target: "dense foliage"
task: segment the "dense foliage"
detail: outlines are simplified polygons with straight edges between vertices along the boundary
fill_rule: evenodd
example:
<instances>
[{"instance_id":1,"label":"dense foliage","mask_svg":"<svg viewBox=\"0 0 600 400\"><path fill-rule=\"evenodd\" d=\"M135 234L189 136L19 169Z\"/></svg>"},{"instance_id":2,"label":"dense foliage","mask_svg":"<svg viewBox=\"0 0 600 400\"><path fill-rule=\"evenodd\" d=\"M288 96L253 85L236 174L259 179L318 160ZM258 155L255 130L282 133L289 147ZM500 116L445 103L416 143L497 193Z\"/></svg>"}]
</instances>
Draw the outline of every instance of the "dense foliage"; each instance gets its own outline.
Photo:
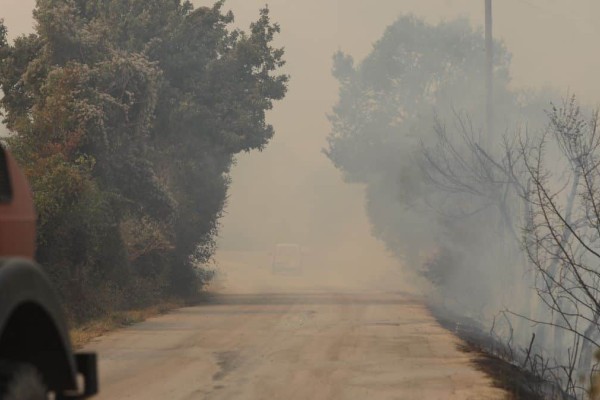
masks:
<instances>
[{"instance_id":1,"label":"dense foliage","mask_svg":"<svg viewBox=\"0 0 600 400\"><path fill-rule=\"evenodd\" d=\"M0 83L4 96L0 101L5 123L11 134L7 142L29 176L39 217L38 261L50 272L75 317L80 319L109 308L135 305L168 295L190 295L206 277L197 266L209 260L214 250L214 242L229 183L228 173L236 153L264 148L274 134L273 127L265 122L265 114L275 100L284 98L288 77L277 72L283 64L283 50L271 46L279 27L271 22L265 7L247 32L229 28L234 15L222 12L223 2L196 9L186 0L39 0L35 9L36 33L7 42L6 30L0 22Z\"/></svg>"}]
</instances>

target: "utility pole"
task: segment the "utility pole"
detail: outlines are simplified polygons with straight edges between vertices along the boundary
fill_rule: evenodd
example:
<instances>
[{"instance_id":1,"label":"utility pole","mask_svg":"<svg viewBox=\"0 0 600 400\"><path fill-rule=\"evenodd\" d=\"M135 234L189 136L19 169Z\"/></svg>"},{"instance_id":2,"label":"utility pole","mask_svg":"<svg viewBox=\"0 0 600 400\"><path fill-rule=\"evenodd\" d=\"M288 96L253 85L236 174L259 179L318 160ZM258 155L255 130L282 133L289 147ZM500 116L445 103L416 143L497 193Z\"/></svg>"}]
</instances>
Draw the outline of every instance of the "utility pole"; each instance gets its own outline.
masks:
<instances>
[{"instance_id":1,"label":"utility pole","mask_svg":"<svg viewBox=\"0 0 600 400\"><path fill-rule=\"evenodd\" d=\"M486 104L486 142L491 145L493 136L494 117L493 96L493 67L494 69L493 60L493 29L492 6L492 0L485 0L485 34L486 56L486 97L487 95Z\"/></svg>"}]
</instances>

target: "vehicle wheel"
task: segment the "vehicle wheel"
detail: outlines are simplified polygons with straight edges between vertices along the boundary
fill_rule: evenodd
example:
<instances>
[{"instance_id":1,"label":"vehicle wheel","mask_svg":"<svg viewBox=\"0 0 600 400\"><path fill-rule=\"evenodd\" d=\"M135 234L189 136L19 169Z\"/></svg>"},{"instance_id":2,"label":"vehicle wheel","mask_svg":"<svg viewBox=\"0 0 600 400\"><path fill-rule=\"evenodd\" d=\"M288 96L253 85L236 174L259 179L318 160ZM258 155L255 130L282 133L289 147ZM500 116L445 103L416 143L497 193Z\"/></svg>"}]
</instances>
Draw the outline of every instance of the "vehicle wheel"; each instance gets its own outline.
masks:
<instances>
[{"instance_id":1,"label":"vehicle wheel","mask_svg":"<svg viewBox=\"0 0 600 400\"><path fill-rule=\"evenodd\" d=\"M43 382L42 376L36 368L32 365L24 363L0 362L0 400L48 400L47 390Z\"/></svg>"}]
</instances>

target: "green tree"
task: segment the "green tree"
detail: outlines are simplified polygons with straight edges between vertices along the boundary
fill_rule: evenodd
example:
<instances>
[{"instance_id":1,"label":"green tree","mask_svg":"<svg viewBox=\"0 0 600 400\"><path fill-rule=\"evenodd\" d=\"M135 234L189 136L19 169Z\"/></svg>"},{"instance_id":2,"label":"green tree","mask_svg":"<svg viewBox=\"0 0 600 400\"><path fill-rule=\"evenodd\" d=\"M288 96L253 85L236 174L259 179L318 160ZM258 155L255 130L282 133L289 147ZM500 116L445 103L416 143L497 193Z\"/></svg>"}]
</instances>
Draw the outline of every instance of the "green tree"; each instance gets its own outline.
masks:
<instances>
[{"instance_id":1,"label":"green tree","mask_svg":"<svg viewBox=\"0 0 600 400\"><path fill-rule=\"evenodd\" d=\"M0 100L5 122L12 135L7 141L30 177L39 214L39 238L38 257L64 289L67 299L82 297L99 308L104 300L85 293L104 285L109 297L125 304L143 297L142 291L160 295L193 293L199 283L195 265L207 261L214 252L214 241L229 185L228 174L236 153L264 148L275 132L265 121L265 113L285 94L288 77L277 73L284 63L282 50L271 45L280 27L270 21L268 8L264 8L248 32L229 28L234 15L222 12L222 0L212 7L192 8L192 3L168 0L143 1L139 0L39 0L35 9L36 33L8 43L4 26L0 23L0 85L5 96Z\"/></svg>"}]
</instances>

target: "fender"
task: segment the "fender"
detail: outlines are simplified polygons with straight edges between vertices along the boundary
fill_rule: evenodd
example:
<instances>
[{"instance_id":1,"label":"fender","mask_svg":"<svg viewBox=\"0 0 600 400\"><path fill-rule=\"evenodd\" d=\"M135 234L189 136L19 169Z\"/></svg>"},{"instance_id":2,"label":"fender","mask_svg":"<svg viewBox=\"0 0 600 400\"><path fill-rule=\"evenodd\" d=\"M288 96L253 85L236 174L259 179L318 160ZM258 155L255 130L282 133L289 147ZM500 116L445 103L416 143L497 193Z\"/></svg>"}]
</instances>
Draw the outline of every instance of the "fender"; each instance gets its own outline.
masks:
<instances>
[{"instance_id":1,"label":"fender","mask_svg":"<svg viewBox=\"0 0 600 400\"><path fill-rule=\"evenodd\" d=\"M0 257L21 257L33 260L35 255L36 239L36 214L33 201L32 193L26 178L11 154L0 147Z\"/></svg>"},{"instance_id":2,"label":"fender","mask_svg":"<svg viewBox=\"0 0 600 400\"><path fill-rule=\"evenodd\" d=\"M0 258L0 359L30 363L37 367L49 388L57 393L68 391L77 392L77 361L73 355L64 315L58 298L49 280L40 267L30 260L15 258Z\"/></svg>"}]
</instances>

